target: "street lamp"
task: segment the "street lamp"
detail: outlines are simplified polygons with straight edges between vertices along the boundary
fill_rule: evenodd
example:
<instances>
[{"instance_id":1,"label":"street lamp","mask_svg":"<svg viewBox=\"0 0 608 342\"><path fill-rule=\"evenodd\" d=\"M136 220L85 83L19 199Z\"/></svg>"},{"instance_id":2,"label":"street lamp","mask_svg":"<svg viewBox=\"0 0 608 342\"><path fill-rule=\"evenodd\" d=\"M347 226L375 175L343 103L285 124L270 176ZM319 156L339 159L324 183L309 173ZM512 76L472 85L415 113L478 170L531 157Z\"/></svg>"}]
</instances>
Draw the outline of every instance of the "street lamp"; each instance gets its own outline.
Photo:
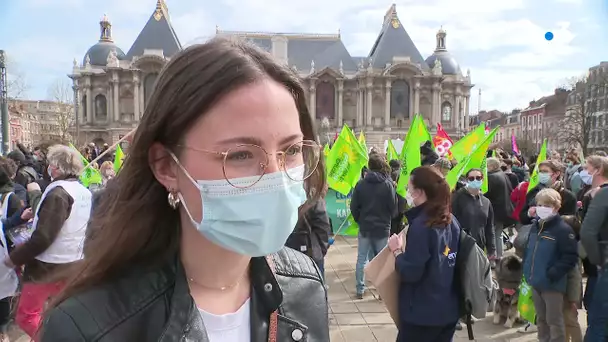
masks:
<instances>
[{"instance_id":1,"label":"street lamp","mask_svg":"<svg viewBox=\"0 0 608 342\"><path fill-rule=\"evenodd\" d=\"M1 115L0 119L0 123L2 127L2 153L6 154L9 150L9 129L8 106L8 94L7 83L6 60L6 55L4 50L0 50L0 111Z\"/></svg>"}]
</instances>

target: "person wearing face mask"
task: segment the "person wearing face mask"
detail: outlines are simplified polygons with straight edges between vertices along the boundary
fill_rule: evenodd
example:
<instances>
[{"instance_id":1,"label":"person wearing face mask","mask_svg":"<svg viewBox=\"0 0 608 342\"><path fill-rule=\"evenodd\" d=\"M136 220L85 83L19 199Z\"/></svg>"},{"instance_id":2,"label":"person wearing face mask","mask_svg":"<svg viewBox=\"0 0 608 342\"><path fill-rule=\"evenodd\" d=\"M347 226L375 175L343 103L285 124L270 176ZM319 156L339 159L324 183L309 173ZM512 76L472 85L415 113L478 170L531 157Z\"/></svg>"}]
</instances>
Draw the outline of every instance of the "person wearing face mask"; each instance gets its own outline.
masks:
<instances>
[{"instance_id":1,"label":"person wearing face mask","mask_svg":"<svg viewBox=\"0 0 608 342\"><path fill-rule=\"evenodd\" d=\"M452 197L452 213L458 220L463 230L473 237L480 248L486 250L488 255L491 259L495 257L496 248L495 244L494 215L492 206L489 200L480 191L483 180L483 172L479 169L470 169L466 175L466 186L455 192Z\"/></svg>"},{"instance_id":2,"label":"person wearing face mask","mask_svg":"<svg viewBox=\"0 0 608 342\"><path fill-rule=\"evenodd\" d=\"M538 221L535 220L530 230L524 253L523 266L525 280L533 289L532 295L537 317L538 337L539 341L565 341L565 326L563 314L564 303L567 299L567 274L578 264L578 253L577 242L573 230L558 214L562 201L560 194L555 190L548 187L539 191L535 198L535 211Z\"/></svg>"},{"instance_id":3,"label":"person wearing face mask","mask_svg":"<svg viewBox=\"0 0 608 342\"><path fill-rule=\"evenodd\" d=\"M536 211L536 196L542 189L551 188L559 192L562 203L559 209L559 215L576 215L577 209L577 200L574 194L563 186L561 179L562 170L559 164L551 160L546 160L538 165L538 185L528 191L526 195L526 202L522 208L519 216L521 224L531 224L533 219L537 218Z\"/></svg>"},{"instance_id":4,"label":"person wearing face mask","mask_svg":"<svg viewBox=\"0 0 608 342\"><path fill-rule=\"evenodd\" d=\"M59 292L65 280L64 272L83 258L82 245L85 235L86 226L90 216L91 202L91 192L79 183L78 178L83 168L81 157L77 151L65 145L55 145L50 148L48 154L48 171L53 181L43 193L34 214L33 231L29 239L13 249L4 261L7 267L24 266L22 294L16 312L15 321L21 329L33 338L38 330L47 300Z\"/></svg>"},{"instance_id":5,"label":"person wearing face mask","mask_svg":"<svg viewBox=\"0 0 608 342\"><path fill-rule=\"evenodd\" d=\"M388 247L396 257L395 269L400 279L398 302L399 317L397 342L423 341L428 342L449 342L453 339L459 315L459 296L455 282L457 278L455 274L456 259L459 252L460 225L450 212L451 195L449 186L441 174L433 167L423 166L412 170L407 188L407 198L412 207L406 214L409 225L406 235L406 242L404 252L401 238L397 235L392 235L388 243Z\"/></svg>"},{"instance_id":6,"label":"person wearing face mask","mask_svg":"<svg viewBox=\"0 0 608 342\"><path fill-rule=\"evenodd\" d=\"M566 160L566 164L567 166L565 176L565 187L570 190L576 195L578 194L583 185L582 179L580 175L584 168L581 166L580 159L577 155L573 154L569 154Z\"/></svg>"},{"instance_id":7,"label":"person wearing face mask","mask_svg":"<svg viewBox=\"0 0 608 342\"><path fill-rule=\"evenodd\" d=\"M217 36L203 44L192 45L176 53L159 74L121 170L108 185L88 225L83 261L71 269L65 290L50 303L37 342L95 341L175 341L242 342L291 341L326 342L330 340L329 331L327 293L319 269L311 258L284 245L298 221L299 207L303 213L322 198L327 179L321 146L315 141L314 120L309 113L301 79L290 68L249 42Z\"/></svg>"},{"instance_id":8,"label":"person wearing face mask","mask_svg":"<svg viewBox=\"0 0 608 342\"><path fill-rule=\"evenodd\" d=\"M364 179L358 182L353 191L350 204L350 209L354 220L358 223L359 227L356 269L355 275L356 283L356 294L358 299L362 299L365 292L364 267L368 259L375 257L386 245L390 231L392 218L397 216L397 197L393 181L390 176L391 170L384 157L379 154L369 154L368 171Z\"/></svg>"},{"instance_id":9,"label":"person wearing face mask","mask_svg":"<svg viewBox=\"0 0 608 342\"><path fill-rule=\"evenodd\" d=\"M580 233L582 246L586 255L583 261L583 266L588 276L584 298L585 306L588 311L587 341L602 341L607 337L606 330L608 323L608 226L605 222L608 222L608 157L596 156L588 156L582 177L584 181L589 182L592 188L589 192L583 205L583 222Z\"/></svg>"}]
</instances>

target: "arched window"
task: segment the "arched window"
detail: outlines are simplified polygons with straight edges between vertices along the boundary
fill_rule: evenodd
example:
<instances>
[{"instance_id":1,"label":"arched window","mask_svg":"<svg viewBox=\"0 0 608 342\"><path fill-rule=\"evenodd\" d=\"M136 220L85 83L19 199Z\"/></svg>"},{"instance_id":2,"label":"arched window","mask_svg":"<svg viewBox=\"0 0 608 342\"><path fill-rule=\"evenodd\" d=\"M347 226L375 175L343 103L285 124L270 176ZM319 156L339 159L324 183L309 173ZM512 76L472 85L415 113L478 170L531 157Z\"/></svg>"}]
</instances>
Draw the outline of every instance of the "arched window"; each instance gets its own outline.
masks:
<instances>
[{"instance_id":1,"label":"arched window","mask_svg":"<svg viewBox=\"0 0 608 342\"><path fill-rule=\"evenodd\" d=\"M451 121L452 115L452 107L450 103L446 102L445 101L442 105L442 121L447 122Z\"/></svg>"},{"instance_id":2,"label":"arched window","mask_svg":"<svg viewBox=\"0 0 608 342\"><path fill-rule=\"evenodd\" d=\"M408 83L404 80L396 80L392 82L391 95L391 102L390 114L391 118L409 118L409 112L410 88Z\"/></svg>"},{"instance_id":3,"label":"arched window","mask_svg":"<svg viewBox=\"0 0 608 342\"><path fill-rule=\"evenodd\" d=\"M155 84L158 74L156 73L151 73L147 75L146 75L144 79L144 103L147 104L152 93L154 89Z\"/></svg>"},{"instance_id":4,"label":"arched window","mask_svg":"<svg viewBox=\"0 0 608 342\"><path fill-rule=\"evenodd\" d=\"M101 120L106 120L107 118L107 102L106 97L102 94L98 94L95 98L95 118Z\"/></svg>"},{"instance_id":5,"label":"arched window","mask_svg":"<svg viewBox=\"0 0 608 342\"><path fill-rule=\"evenodd\" d=\"M83 95L81 101L82 115L81 122L86 122L87 118L87 96L85 95Z\"/></svg>"},{"instance_id":6,"label":"arched window","mask_svg":"<svg viewBox=\"0 0 608 342\"><path fill-rule=\"evenodd\" d=\"M335 89L334 85L330 82L325 81L317 84L316 93L316 118L319 119L325 118L332 119L335 117Z\"/></svg>"}]
</instances>

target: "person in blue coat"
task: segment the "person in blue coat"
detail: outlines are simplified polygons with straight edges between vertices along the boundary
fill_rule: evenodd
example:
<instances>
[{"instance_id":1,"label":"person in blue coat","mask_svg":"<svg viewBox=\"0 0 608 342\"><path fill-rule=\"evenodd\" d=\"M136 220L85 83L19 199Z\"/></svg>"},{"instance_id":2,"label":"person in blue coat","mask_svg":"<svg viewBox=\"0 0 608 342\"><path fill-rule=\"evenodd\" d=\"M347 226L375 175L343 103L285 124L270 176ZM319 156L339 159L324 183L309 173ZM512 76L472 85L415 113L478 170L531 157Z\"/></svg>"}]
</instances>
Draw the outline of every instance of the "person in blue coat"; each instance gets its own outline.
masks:
<instances>
[{"instance_id":1,"label":"person in blue coat","mask_svg":"<svg viewBox=\"0 0 608 342\"><path fill-rule=\"evenodd\" d=\"M459 316L459 300L455 278L455 267L459 244L460 228L450 211L451 195L450 187L440 173L432 167L424 166L413 170L410 177L406 199L411 209L405 213L409 224L407 232L405 249L402 248L402 242L398 235L391 236L388 245L396 258L395 268L401 279L399 291L399 325L398 342L422 341L429 342L452 342Z\"/></svg>"},{"instance_id":2,"label":"person in blue coat","mask_svg":"<svg viewBox=\"0 0 608 342\"><path fill-rule=\"evenodd\" d=\"M535 198L536 205L535 210L536 218L530 231L524 254L524 275L526 282L533 288L532 295L537 317L538 337L539 341L565 341L565 325L562 313L566 296L567 282L567 274L578 264L578 252L577 241L573 230L558 214L562 201L559 191L550 188L546 188L539 191Z\"/></svg>"}]
</instances>

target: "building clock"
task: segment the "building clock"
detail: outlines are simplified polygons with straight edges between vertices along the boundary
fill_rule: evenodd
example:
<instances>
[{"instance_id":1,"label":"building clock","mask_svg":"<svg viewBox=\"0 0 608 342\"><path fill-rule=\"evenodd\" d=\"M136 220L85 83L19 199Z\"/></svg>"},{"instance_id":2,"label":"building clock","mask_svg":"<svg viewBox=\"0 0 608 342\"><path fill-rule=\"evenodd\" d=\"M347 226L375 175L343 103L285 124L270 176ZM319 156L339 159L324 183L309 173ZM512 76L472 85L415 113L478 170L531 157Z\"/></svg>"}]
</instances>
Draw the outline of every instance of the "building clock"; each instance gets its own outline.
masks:
<instances>
[{"instance_id":1,"label":"building clock","mask_svg":"<svg viewBox=\"0 0 608 342\"><path fill-rule=\"evenodd\" d=\"M395 18L396 19L392 19L391 23L393 27L393 28L397 29L395 28L399 28L400 24L399 20Z\"/></svg>"}]
</instances>

